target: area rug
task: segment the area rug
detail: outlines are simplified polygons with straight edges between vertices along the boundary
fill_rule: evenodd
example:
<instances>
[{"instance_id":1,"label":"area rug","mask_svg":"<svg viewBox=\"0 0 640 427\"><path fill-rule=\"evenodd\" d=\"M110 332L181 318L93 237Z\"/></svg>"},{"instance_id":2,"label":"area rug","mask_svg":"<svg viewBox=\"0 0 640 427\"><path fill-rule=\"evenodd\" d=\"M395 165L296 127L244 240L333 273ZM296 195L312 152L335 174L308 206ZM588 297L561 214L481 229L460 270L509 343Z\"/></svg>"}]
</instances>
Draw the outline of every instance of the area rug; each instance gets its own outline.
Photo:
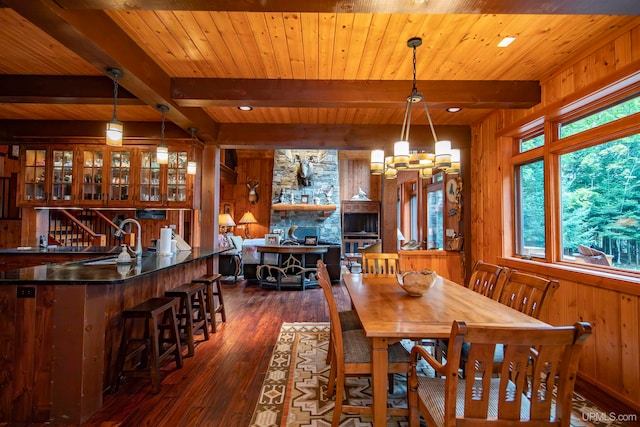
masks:
<instances>
[{"instance_id":1,"label":"area rug","mask_svg":"<svg viewBox=\"0 0 640 427\"><path fill-rule=\"evenodd\" d=\"M328 345L329 323L284 323L280 332L251 422L249 427L318 427L331 425L334 404L332 399L327 399L325 395L329 372L329 367L325 364ZM574 392L574 405L571 423L572 427L624 427L624 424L612 419L610 414L604 412L578 394ZM351 404L371 404L371 391L369 378L347 378L347 395ZM404 375L395 375L394 394L389 396L389 405L393 407L406 407L406 384ZM372 417L367 415L350 415L343 414L340 427L358 427L373 426ZM408 425L406 417L388 417L386 427L404 427Z\"/></svg>"}]
</instances>

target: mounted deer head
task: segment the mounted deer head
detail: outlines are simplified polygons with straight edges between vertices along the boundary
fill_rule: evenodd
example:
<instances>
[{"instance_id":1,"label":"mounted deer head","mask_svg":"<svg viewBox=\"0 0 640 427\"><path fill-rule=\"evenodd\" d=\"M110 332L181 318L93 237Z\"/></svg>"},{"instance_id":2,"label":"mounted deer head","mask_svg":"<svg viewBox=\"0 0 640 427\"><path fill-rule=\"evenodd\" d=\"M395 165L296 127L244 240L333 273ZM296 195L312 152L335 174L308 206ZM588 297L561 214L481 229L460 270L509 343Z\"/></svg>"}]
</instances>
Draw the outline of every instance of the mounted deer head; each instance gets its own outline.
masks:
<instances>
[{"instance_id":1,"label":"mounted deer head","mask_svg":"<svg viewBox=\"0 0 640 427\"><path fill-rule=\"evenodd\" d=\"M325 154L323 150L318 150L318 154L315 156L309 156L305 159L303 159L298 155L293 156L291 150L286 150L285 155L289 160L291 162L298 162L297 174L298 186L308 187L312 185L312 180L314 173L313 163L318 163L324 159Z\"/></svg>"},{"instance_id":2,"label":"mounted deer head","mask_svg":"<svg viewBox=\"0 0 640 427\"><path fill-rule=\"evenodd\" d=\"M249 189L249 192L248 199L251 204L253 204L257 203L259 199L259 195L256 190L256 189L259 185L259 181L258 180L252 181L247 176L247 184L246 184Z\"/></svg>"}]
</instances>

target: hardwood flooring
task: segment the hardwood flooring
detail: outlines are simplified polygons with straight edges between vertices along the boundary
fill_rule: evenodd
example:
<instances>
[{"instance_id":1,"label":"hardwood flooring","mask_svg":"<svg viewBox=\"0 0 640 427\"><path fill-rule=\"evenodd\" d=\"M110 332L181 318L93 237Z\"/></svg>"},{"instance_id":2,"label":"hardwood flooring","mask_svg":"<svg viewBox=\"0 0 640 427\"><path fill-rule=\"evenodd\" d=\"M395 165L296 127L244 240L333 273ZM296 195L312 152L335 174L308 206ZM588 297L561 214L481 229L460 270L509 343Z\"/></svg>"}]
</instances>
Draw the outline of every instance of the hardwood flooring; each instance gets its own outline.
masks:
<instances>
[{"instance_id":1,"label":"hardwood flooring","mask_svg":"<svg viewBox=\"0 0 640 427\"><path fill-rule=\"evenodd\" d=\"M186 358L182 369L176 370L173 362L163 366L162 387L160 393L155 395L150 393L150 381L143 378L125 378L116 394L105 394L104 407L80 427L152 426L156 427L195 426L218 427L245 427L249 424L282 322L307 322L328 321L329 317L321 288L298 291L286 291L264 290L255 285L239 282L235 284L223 284L223 290L228 321L222 326L218 315L218 332L211 335L211 340L197 343L194 357ZM618 413L632 413L605 394L592 389L582 391L578 385L577 389L606 410ZM348 309L350 305L348 295L343 284L336 284L333 288L340 309ZM627 423L630 427L640 426L640 423Z\"/></svg>"},{"instance_id":2,"label":"hardwood flooring","mask_svg":"<svg viewBox=\"0 0 640 427\"><path fill-rule=\"evenodd\" d=\"M173 362L163 367L162 388L158 395L150 394L150 382L142 378L127 378L123 380L117 393L105 395L104 408L81 426L144 426L165 427L184 426L237 427L248 426L258 397L278 333L283 322L306 322L329 321L328 311L321 288L298 291L286 291L264 290L255 285L246 285L244 281L233 285L223 284L223 294L228 321L222 326L218 322L218 330L209 341L203 341L197 344L194 357L186 358L182 369L176 370ZM350 305L344 285L335 285L335 293L341 309L347 309Z\"/></svg>"}]
</instances>

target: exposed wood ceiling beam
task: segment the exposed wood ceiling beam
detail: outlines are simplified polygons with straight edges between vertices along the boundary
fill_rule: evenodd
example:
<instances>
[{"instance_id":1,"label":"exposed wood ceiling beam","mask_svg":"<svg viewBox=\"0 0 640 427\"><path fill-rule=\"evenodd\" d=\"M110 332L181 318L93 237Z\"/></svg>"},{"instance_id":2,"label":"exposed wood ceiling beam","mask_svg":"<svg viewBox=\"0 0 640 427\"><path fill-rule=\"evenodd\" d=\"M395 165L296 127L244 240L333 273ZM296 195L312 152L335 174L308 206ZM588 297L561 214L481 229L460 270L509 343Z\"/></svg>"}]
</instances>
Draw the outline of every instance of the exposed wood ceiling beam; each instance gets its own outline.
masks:
<instances>
[{"instance_id":1,"label":"exposed wood ceiling beam","mask_svg":"<svg viewBox=\"0 0 640 427\"><path fill-rule=\"evenodd\" d=\"M399 138L401 126L375 125L318 125L254 124L250 126L242 124L221 124L217 144L224 148L249 148L264 149L297 148L310 146L324 148L347 150L369 150L376 148L392 150L394 141ZM454 148L465 148L470 146L471 140L471 131L469 126L443 126L435 126L438 139L450 139ZM411 149L423 148L428 149L435 147L430 128L424 124L420 126L411 126Z\"/></svg>"},{"instance_id":2,"label":"exposed wood ceiling beam","mask_svg":"<svg viewBox=\"0 0 640 427\"><path fill-rule=\"evenodd\" d=\"M49 120L0 120L0 141L13 143L32 138L91 138L105 139L105 121ZM125 143L130 139L148 139L159 140L161 136L161 127L158 122L131 122L127 121L125 129ZM190 138L190 134L171 122L165 124L165 139L183 139Z\"/></svg>"},{"instance_id":3,"label":"exposed wood ceiling beam","mask_svg":"<svg viewBox=\"0 0 640 427\"><path fill-rule=\"evenodd\" d=\"M186 78L174 78L172 82L172 99L178 105L188 107L221 106L237 106L244 103L259 107L338 107L344 106L355 107L401 108L405 104L412 87L412 81L359 81L232 79ZM538 81L420 81L416 83L429 105L446 106L454 105L466 108L529 108L541 102L541 89Z\"/></svg>"},{"instance_id":4,"label":"exposed wood ceiling beam","mask_svg":"<svg viewBox=\"0 0 640 427\"><path fill-rule=\"evenodd\" d=\"M252 149L298 148L311 144L319 147L344 150L370 150L374 147L392 151L394 141L399 137L401 126L377 125L310 125L288 124L221 124L218 139L213 142L223 148ZM93 139L104 139L104 121L25 120L0 120L0 143L12 144L40 139L72 138ZM159 140L161 136L158 122L127 122L125 130L125 142L133 140ZM435 129L439 139L449 139L456 148L470 147L471 133L469 126L436 125ZM434 143L430 128L425 125L412 125L411 130L411 149L433 148ZM165 139L184 139L191 138L189 134L173 123L166 123Z\"/></svg>"},{"instance_id":5,"label":"exposed wood ceiling beam","mask_svg":"<svg viewBox=\"0 0 640 427\"><path fill-rule=\"evenodd\" d=\"M186 129L193 126L197 128L200 139L207 142L214 142L218 129L217 124L201 109L183 109L171 102L170 92L171 78L139 46L102 11L75 11L63 10L52 0L35 0L27 2L20 0L1 0L7 5L81 57L105 73L107 69L114 67L122 70L124 74L119 83L125 88L148 105L166 104L171 108L166 115L167 119Z\"/></svg>"},{"instance_id":6,"label":"exposed wood ceiling beam","mask_svg":"<svg viewBox=\"0 0 640 427\"><path fill-rule=\"evenodd\" d=\"M640 15L637 0L558 0L552 1L530 0L431 0L427 1L405 0L265 0L258 1L252 0L131 0L56 0L62 7L70 9L119 9L237 11L276 12L340 12L363 13L414 13L437 14L556 14L613 15Z\"/></svg>"},{"instance_id":7,"label":"exposed wood ceiling beam","mask_svg":"<svg viewBox=\"0 0 640 427\"><path fill-rule=\"evenodd\" d=\"M0 75L0 103L29 103L52 104L112 104L114 95L114 85L111 78L99 76L45 76L23 75ZM118 104L127 105L146 105L124 88L118 88Z\"/></svg>"}]
</instances>

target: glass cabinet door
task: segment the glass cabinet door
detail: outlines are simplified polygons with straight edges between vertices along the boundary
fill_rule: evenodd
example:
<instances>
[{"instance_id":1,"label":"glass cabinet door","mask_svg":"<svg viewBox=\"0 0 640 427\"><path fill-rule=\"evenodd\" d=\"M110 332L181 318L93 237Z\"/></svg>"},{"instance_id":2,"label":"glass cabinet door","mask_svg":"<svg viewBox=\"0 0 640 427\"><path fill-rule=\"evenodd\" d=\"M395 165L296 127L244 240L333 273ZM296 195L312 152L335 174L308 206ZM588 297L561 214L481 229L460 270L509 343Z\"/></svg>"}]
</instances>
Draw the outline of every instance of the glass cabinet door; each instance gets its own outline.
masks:
<instances>
[{"instance_id":1,"label":"glass cabinet door","mask_svg":"<svg viewBox=\"0 0 640 427\"><path fill-rule=\"evenodd\" d=\"M72 200L73 165L73 150L52 150L53 162L53 175L52 200Z\"/></svg>"},{"instance_id":2,"label":"glass cabinet door","mask_svg":"<svg viewBox=\"0 0 640 427\"><path fill-rule=\"evenodd\" d=\"M24 171L25 175L24 184L24 197L26 201L39 200L45 200L46 172L46 163L47 151L44 149L27 149L25 152L25 166Z\"/></svg>"},{"instance_id":3,"label":"glass cabinet door","mask_svg":"<svg viewBox=\"0 0 640 427\"><path fill-rule=\"evenodd\" d=\"M129 190L131 171L131 166L130 162L131 158L131 152L127 151L115 151L111 153L110 173L110 201L128 201L130 196Z\"/></svg>"},{"instance_id":4,"label":"glass cabinet door","mask_svg":"<svg viewBox=\"0 0 640 427\"><path fill-rule=\"evenodd\" d=\"M169 152L169 156L167 174L167 200L170 202L184 202L187 198L187 152Z\"/></svg>"},{"instance_id":5,"label":"glass cabinet door","mask_svg":"<svg viewBox=\"0 0 640 427\"><path fill-rule=\"evenodd\" d=\"M103 159L103 151L84 151L82 195L82 200L102 200Z\"/></svg>"},{"instance_id":6,"label":"glass cabinet door","mask_svg":"<svg viewBox=\"0 0 640 427\"><path fill-rule=\"evenodd\" d=\"M161 202L161 197L160 170L160 166L157 162L155 152L141 152L140 185L140 201L145 202Z\"/></svg>"},{"instance_id":7,"label":"glass cabinet door","mask_svg":"<svg viewBox=\"0 0 640 427\"><path fill-rule=\"evenodd\" d=\"M427 224L427 249L444 249L444 193L442 184L429 185L427 196L428 211Z\"/></svg>"}]
</instances>

